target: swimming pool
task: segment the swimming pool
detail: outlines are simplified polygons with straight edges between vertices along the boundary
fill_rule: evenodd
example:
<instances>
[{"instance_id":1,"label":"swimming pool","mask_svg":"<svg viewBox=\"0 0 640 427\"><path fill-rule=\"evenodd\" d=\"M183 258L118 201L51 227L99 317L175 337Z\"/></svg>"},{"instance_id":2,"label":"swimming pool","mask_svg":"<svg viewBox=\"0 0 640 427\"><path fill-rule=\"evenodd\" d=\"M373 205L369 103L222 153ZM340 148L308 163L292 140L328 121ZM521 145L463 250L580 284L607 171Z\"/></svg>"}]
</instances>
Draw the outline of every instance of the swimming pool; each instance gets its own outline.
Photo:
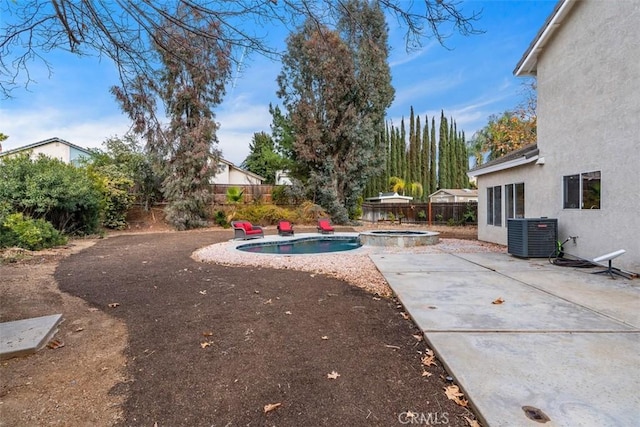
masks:
<instances>
[{"instance_id":1,"label":"swimming pool","mask_svg":"<svg viewBox=\"0 0 640 427\"><path fill-rule=\"evenodd\" d=\"M236 249L247 252L265 254L295 255L306 254L313 254L346 251L356 249L362 246L361 242L357 236L317 236L284 241L275 241L245 244L236 247Z\"/></svg>"}]
</instances>

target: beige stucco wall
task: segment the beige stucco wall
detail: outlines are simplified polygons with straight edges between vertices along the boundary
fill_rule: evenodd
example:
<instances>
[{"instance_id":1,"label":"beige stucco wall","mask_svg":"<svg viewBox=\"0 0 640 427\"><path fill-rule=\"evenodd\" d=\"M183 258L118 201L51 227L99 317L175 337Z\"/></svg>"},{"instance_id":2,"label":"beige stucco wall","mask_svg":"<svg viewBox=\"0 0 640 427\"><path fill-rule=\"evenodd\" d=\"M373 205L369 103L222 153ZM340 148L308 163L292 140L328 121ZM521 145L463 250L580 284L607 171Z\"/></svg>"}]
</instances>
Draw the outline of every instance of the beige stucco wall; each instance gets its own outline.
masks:
<instances>
[{"instance_id":1,"label":"beige stucco wall","mask_svg":"<svg viewBox=\"0 0 640 427\"><path fill-rule=\"evenodd\" d=\"M507 245L507 221L505 209L505 202L506 198L504 186L510 184L525 183L525 217L529 218L545 216L552 217L552 215L539 206L537 201L541 198L543 175L541 170L544 166L535 165L535 162L516 168L481 176L478 180L479 201L478 202L478 236L479 240L487 241L505 245ZM497 186L502 186L502 203L501 208L502 226L487 225L487 188Z\"/></svg>"},{"instance_id":2,"label":"beige stucco wall","mask_svg":"<svg viewBox=\"0 0 640 427\"><path fill-rule=\"evenodd\" d=\"M588 0L579 2L574 8L570 17L560 28L538 61L538 147L546 162L543 167L551 187L541 195L540 206L550 206L549 216L558 217L559 237L578 236L575 247L571 244L566 247L567 251L586 258L592 258L621 248L628 252L613 263L640 273L640 38L640 1L608 1ZM562 177L568 175L601 170L601 210L562 210Z\"/></svg>"},{"instance_id":3,"label":"beige stucco wall","mask_svg":"<svg viewBox=\"0 0 640 427\"><path fill-rule=\"evenodd\" d=\"M66 163L69 163L71 159L70 151L70 147L66 144L57 142L53 142L48 144L36 147L30 150L31 152L31 157L34 158L41 154L60 160Z\"/></svg>"},{"instance_id":4,"label":"beige stucco wall","mask_svg":"<svg viewBox=\"0 0 640 427\"><path fill-rule=\"evenodd\" d=\"M628 252L614 261L614 266L640 273L640 45L638 37L640 25L640 2L584 0L578 3L547 45L538 60L538 149L546 164L521 167L508 172L496 173L479 177L479 239L506 244L506 228L483 226L486 222L486 187L519 181L525 182L525 217L558 217L559 239L578 235L575 245L570 243L565 246L567 252L588 259L623 248ZM601 210L562 209L563 176L601 170Z\"/></svg>"}]
</instances>

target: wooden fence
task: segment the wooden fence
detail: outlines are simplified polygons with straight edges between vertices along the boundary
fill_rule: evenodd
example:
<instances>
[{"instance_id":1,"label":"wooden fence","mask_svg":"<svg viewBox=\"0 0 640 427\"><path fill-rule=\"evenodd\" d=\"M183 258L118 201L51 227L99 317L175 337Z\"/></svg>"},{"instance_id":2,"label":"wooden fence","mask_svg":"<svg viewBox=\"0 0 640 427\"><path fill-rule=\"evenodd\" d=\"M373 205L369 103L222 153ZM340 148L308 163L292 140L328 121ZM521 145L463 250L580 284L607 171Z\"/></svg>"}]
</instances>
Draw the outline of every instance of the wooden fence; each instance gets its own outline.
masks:
<instances>
[{"instance_id":1,"label":"wooden fence","mask_svg":"<svg viewBox=\"0 0 640 427\"><path fill-rule=\"evenodd\" d=\"M214 204L227 204L226 198L227 190L231 187L237 188L243 191L243 201L246 203L250 203L256 200L266 203L270 203L272 200L271 196L274 186L272 185L243 185L221 184L215 184L211 186L214 196Z\"/></svg>"},{"instance_id":2,"label":"wooden fence","mask_svg":"<svg viewBox=\"0 0 640 427\"><path fill-rule=\"evenodd\" d=\"M462 224L477 224L477 202L444 203L414 202L416 203L363 203L362 207L363 211L362 220L367 222L396 221L404 223L447 224L453 225Z\"/></svg>"}]
</instances>

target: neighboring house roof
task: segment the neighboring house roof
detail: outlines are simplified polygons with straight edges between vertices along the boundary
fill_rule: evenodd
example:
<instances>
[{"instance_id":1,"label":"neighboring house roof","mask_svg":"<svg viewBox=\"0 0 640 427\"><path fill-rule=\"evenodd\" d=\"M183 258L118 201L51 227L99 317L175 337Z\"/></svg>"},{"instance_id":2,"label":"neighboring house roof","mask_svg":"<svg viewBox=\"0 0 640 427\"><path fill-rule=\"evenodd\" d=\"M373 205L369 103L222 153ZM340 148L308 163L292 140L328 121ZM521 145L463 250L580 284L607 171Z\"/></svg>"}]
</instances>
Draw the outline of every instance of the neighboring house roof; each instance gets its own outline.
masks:
<instances>
[{"instance_id":1,"label":"neighboring house roof","mask_svg":"<svg viewBox=\"0 0 640 427\"><path fill-rule=\"evenodd\" d=\"M478 176L499 171L508 169L536 161L543 161L543 158L539 158L539 151L536 143L534 143L509 153L497 159L491 161L471 170L467 174L471 177Z\"/></svg>"},{"instance_id":2,"label":"neighboring house roof","mask_svg":"<svg viewBox=\"0 0 640 427\"><path fill-rule=\"evenodd\" d=\"M519 77L532 76L536 76L537 72L537 62L539 55L551 38L553 34L559 27L565 19L569 12L577 2L577 0L559 0L553 11L547 19L514 69L514 75Z\"/></svg>"},{"instance_id":3,"label":"neighboring house roof","mask_svg":"<svg viewBox=\"0 0 640 427\"><path fill-rule=\"evenodd\" d=\"M220 158L220 163L226 164L227 165L231 168L233 168L244 173L249 176L261 181L267 180L263 177L254 173L241 168L237 166L231 162L222 158Z\"/></svg>"},{"instance_id":4,"label":"neighboring house roof","mask_svg":"<svg viewBox=\"0 0 640 427\"><path fill-rule=\"evenodd\" d=\"M88 149L78 146L67 141L57 137L53 137L48 139L12 149L4 152L0 152L0 156L10 155L18 153L22 151L30 150L35 148L53 143L61 143L87 154L90 155L91 153Z\"/></svg>"},{"instance_id":5,"label":"neighboring house roof","mask_svg":"<svg viewBox=\"0 0 640 427\"><path fill-rule=\"evenodd\" d=\"M380 192L378 196L370 197L369 197L364 200L369 201L377 201L381 202L385 200L395 199L405 200L409 201L414 199L410 196L404 196L397 194L399 193L391 192L384 193Z\"/></svg>"},{"instance_id":6,"label":"neighboring house roof","mask_svg":"<svg viewBox=\"0 0 640 427\"><path fill-rule=\"evenodd\" d=\"M477 197L478 193L477 189L440 189L428 196L430 197L442 193L450 195L456 197Z\"/></svg>"}]
</instances>

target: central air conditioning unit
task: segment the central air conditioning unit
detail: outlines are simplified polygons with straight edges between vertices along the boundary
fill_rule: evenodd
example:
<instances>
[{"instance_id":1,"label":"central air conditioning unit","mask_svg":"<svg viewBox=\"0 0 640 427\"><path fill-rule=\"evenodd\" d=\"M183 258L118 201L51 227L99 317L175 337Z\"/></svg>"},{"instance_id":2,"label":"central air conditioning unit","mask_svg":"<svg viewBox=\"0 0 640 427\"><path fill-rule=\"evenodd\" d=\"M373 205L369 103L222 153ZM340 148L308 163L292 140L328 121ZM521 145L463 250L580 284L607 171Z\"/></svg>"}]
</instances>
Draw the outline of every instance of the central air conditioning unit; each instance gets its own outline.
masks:
<instances>
[{"instance_id":1,"label":"central air conditioning unit","mask_svg":"<svg viewBox=\"0 0 640 427\"><path fill-rule=\"evenodd\" d=\"M514 256L528 258L545 258L555 253L557 241L557 219L543 218L521 218L519 219L508 219L508 253Z\"/></svg>"}]
</instances>

